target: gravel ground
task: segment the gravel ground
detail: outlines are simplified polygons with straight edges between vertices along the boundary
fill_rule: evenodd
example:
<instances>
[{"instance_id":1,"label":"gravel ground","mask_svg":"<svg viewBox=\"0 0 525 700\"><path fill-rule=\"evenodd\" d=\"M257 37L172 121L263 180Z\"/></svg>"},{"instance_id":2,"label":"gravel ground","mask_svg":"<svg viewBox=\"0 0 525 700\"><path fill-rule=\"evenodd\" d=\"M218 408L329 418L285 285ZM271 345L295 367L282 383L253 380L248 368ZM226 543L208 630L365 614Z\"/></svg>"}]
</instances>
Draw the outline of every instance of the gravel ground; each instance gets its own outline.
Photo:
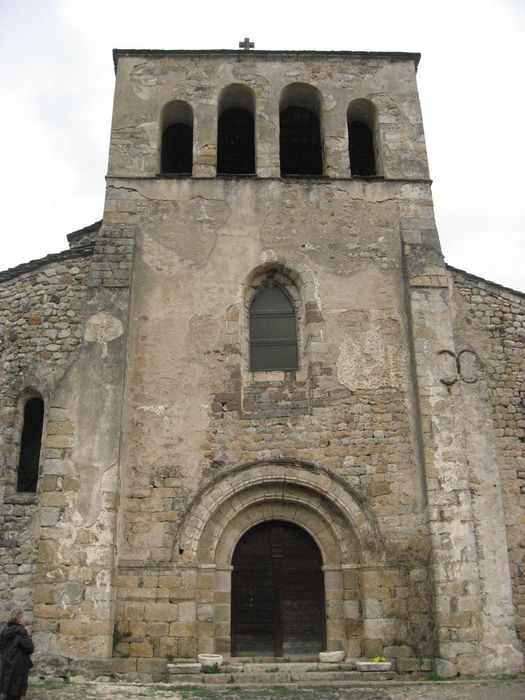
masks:
<instances>
[{"instance_id":1,"label":"gravel ground","mask_svg":"<svg viewBox=\"0 0 525 700\"><path fill-rule=\"evenodd\" d=\"M183 688L162 684L140 685L116 683L89 682L85 681L77 682L73 679L67 683L60 680L32 681L26 700L128 700L143 698L182 700L418 700L422 698L430 700L525 700L525 675L513 679L482 681L468 681L408 683L397 683L370 688L341 686L293 687L282 686L264 689L215 688L191 687Z\"/></svg>"}]
</instances>

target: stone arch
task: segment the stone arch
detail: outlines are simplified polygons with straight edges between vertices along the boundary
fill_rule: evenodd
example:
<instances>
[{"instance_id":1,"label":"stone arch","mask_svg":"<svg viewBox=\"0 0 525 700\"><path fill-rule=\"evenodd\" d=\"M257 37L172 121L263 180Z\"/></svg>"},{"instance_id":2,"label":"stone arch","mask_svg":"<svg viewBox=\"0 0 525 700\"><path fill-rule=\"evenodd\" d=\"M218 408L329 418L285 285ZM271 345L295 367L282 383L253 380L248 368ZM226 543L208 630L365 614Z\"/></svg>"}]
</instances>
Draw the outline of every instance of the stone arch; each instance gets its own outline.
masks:
<instances>
[{"instance_id":1,"label":"stone arch","mask_svg":"<svg viewBox=\"0 0 525 700\"><path fill-rule=\"evenodd\" d=\"M249 86L241 84L230 84L221 91L218 102L217 171L217 175L254 175L256 171L255 154L255 93Z\"/></svg>"},{"instance_id":2,"label":"stone arch","mask_svg":"<svg viewBox=\"0 0 525 700\"><path fill-rule=\"evenodd\" d=\"M42 381L38 381L36 376L22 377L20 385L12 387L6 392L5 405L10 409L5 418L7 430L3 453L0 463L5 469L5 488L4 495L10 497L16 494L22 495L30 499L35 499L35 490L18 489L24 438L24 429L26 425L26 409L29 403L35 401L40 402L42 414L40 424L41 433L40 438L41 446L45 444L49 389ZM44 461L42 448L34 459L38 462L33 465L37 481L40 482L41 468Z\"/></svg>"},{"instance_id":3,"label":"stone arch","mask_svg":"<svg viewBox=\"0 0 525 700\"><path fill-rule=\"evenodd\" d=\"M324 518L306 498L301 499L300 489L293 489L296 493L292 497L291 489L287 495L290 501L283 501L283 496L278 487L274 489L262 486L252 496L253 500L226 522L217 542L217 546L214 550L214 564L219 565L230 565L233 553L238 542L247 531L256 525L269 520L281 520L299 525L311 536L319 548L325 566L339 566L344 558L348 561L355 558L357 564L358 554L355 541L352 537L352 542L344 542L337 537L343 532L342 522L327 523ZM202 548L209 541L209 534L204 530ZM202 555L210 554L210 550L205 551L201 550ZM349 549L354 551L348 556Z\"/></svg>"},{"instance_id":4,"label":"stone arch","mask_svg":"<svg viewBox=\"0 0 525 700\"><path fill-rule=\"evenodd\" d=\"M270 272L263 279L253 295L247 311L248 317L249 363L250 371L275 371L296 372L299 368L299 359L298 342L299 336L298 309L300 305L299 300L289 293L287 286L279 281L276 274Z\"/></svg>"},{"instance_id":5,"label":"stone arch","mask_svg":"<svg viewBox=\"0 0 525 700\"><path fill-rule=\"evenodd\" d=\"M375 520L357 493L336 475L317 465L303 461L282 459L252 462L237 467L213 481L198 493L188 508L178 531L177 542L180 560L187 562L194 562L204 546L216 550L219 537L225 526L237 514L253 504L270 501L302 503L316 509L325 519L327 523L333 520L347 528L348 535L355 539L360 553L360 560L371 557L375 561L384 558L382 540ZM207 563L214 563L215 556L208 555ZM206 539L201 540L206 531Z\"/></svg>"},{"instance_id":6,"label":"stone arch","mask_svg":"<svg viewBox=\"0 0 525 700\"><path fill-rule=\"evenodd\" d=\"M166 175L191 175L193 166L193 144L194 118L192 105L182 100L173 100L165 105L161 111L159 149L159 172Z\"/></svg>"},{"instance_id":7,"label":"stone arch","mask_svg":"<svg viewBox=\"0 0 525 700\"><path fill-rule=\"evenodd\" d=\"M23 402L23 419L19 445L19 455L17 473L17 493L36 493L38 480L40 472L42 439L44 431L45 411L45 403L43 397L37 392L31 392Z\"/></svg>"},{"instance_id":8,"label":"stone arch","mask_svg":"<svg viewBox=\"0 0 525 700\"><path fill-rule=\"evenodd\" d=\"M181 522L176 543L178 560L181 565L196 567L200 602L197 607L198 647L200 652L231 652L231 632L230 628L232 556L236 545L244 533L259 523L272 520L284 520L300 526L313 538L320 550L323 562L326 612L327 649L353 649L360 644L363 631L362 612L365 608L360 575L362 568L380 565L384 560L384 550L378 528L373 517L357 494L341 479L326 469L310 463L291 460L275 460L248 463L237 467L213 481L197 494Z\"/></svg>"},{"instance_id":9,"label":"stone arch","mask_svg":"<svg viewBox=\"0 0 525 700\"><path fill-rule=\"evenodd\" d=\"M260 286L270 277L285 289L293 303L295 309L297 329L297 343L299 362L299 371L303 373L308 363L313 359L310 350L310 342L318 339L319 333L319 326L323 321L316 281L310 271L303 267L292 267L285 260L274 259L266 262L251 270L245 279L242 290L243 307L242 312L243 323L240 330L241 348L242 356L245 360L242 367L249 372L249 334L248 330L250 305Z\"/></svg>"},{"instance_id":10,"label":"stone arch","mask_svg":"<svg viewBox=\"0 0 525 700\"><path fill-rule=\"evenodd\" d=\"M248 307L261 283L271 275L285 288L296 304L298 304L305 291L305 275L299 271L292 268L282 261L275 260L269 261L253 269L246 277L243 288L243 297L245 306Z\"/></svg>"},{"instance_id":11,"label":"stone arch","mask_svg":"<svg viewBox=\"0 0 525 700\"><path fill-rule=\"evenodd\" d=\"M281 176L322 176L324 171L323 160L322 112L322 96L318 89L310 84L300 83L292 83L282 89L279 100L280 160Z\"/></svg>"},{"instance_id":12,"label":"stone arch","mask_svg":"<svg viewBox=\"0 0 525 700\"><path fill-rule=\"evenodd\" d=\"M381 176L382 169L381 162L381 150L380 146L378 112L376 105L370 99L358 98L349 103L347 110L347 121L349 156L349 163L352 177L376 177Z\"/></svg>"}]
</instances>

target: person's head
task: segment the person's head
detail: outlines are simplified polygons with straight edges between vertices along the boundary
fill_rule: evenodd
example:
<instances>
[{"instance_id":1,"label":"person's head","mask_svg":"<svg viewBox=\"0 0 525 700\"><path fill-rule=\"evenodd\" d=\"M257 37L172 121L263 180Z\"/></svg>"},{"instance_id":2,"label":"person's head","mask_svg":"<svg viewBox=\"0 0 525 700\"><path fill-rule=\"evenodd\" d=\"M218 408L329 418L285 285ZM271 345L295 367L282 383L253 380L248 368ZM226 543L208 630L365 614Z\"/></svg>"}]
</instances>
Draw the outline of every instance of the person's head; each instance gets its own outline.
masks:
<instances>
[{"instance_id":1,"label":"person's head","mask_svg":"<svg viewBox=\"0 0 525 700\"><path fill-rule=\"evenodd\" d=\"M8 624L18 624L25 625L25 611L21 608L13 608L10 612L8 618Z\"/></svg>"}]
</instances>

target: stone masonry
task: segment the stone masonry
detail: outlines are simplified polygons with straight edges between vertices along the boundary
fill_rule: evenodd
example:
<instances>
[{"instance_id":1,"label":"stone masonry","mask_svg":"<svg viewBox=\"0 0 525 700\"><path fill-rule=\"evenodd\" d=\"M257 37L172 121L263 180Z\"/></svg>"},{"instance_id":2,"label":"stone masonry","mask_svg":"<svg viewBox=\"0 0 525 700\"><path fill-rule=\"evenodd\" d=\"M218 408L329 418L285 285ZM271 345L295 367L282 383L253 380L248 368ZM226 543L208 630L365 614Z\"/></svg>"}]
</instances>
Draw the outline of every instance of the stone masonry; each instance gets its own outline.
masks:
<instances>
[{"instance_id":1,"label":"stone masonry","mask_svg":"<svg viewBox=\"0 0 525 700\"><path fill-rule=\"evenodd\" d=\"M1 355L0 602L28 608L39 653L85 661L108 671L159 674L171 658L194 659L198 653L232 653L232 560L238 540L257 524L274 520L297 524L313 538L322 558L326 649L343 649L350 658L388 655L401 671L419 671L433 658L449 660L461 674L520 670L525 629L524 452L524 295L445 266L436 229L416 80L417 54L335 52L115 51L116 87L103 221L69 236L71 250L0 273ZM258 289L269 276L285 289L296 312L298 369L294 371L251 371L249 361L249 308ZM279 107L282 94L297 85L313 87L319 96L324 175L316 177L279 176ZM225 89L249 89L254 105L256 172L253 176L217 176L217 115ZM193 175L159 175L163 117L175 102L189 104L193 120ZM24 403L37 393L45 402L44 434L37 494L15 493ZM356 102L369 104L377 159L376 177L351 177L346 120Z\"/></svg>"},{"instance_id":2,"label":"stone masonry","mask_svg":"<svg viewBox=\"0 0 525 700\"><path fill-rule=\"evenodd\" d=\"M50 394L70 367L82 338L83 310L86 292L86 284L93 247L90 242L59 254L0 273L0 350L2 365L0 439L2 446L2 468L0 472L0 487L2 494L0 542L0 592L5 603L21 605L31 612L35 603L33 594L37 561L39 522L55 523L60 515L60 507L66 504L57 502L57 483L68 492L73 485L60 471L49 469L41 481L38 494L16 494L16 473L23 402L37 389L44 394ZM44 439L47 458L59 462L69 447L71 425L60 420L53 405L48 404Z\"/></svg>"},{"instance_id":3,"label":"stone masonry","mask_svg":"<svg viewBox=\"0 0 525 700\"><path fill-rule=\"evenodd\" d=\"M518 633L521 639L525 639L525 563L525 541L523 537L525 498L525 418L523 409L525 400L524 386L525 374L525 325L523 295L450 267L457 338L466 351L460 359L465 384L476 390L473 400L484 403L491 420L486 419L490 431L481 444L484 478L480 474L472 475L472 492L475 497L494 499L491 494L495 486L502 491L504 519L508 552L502 551L501 567L510 566L514 612ZM492 511L495 504L487 502L476 527L483 527L488 508ZM493 463L493 471L488 471L487 456Z\"/></svg>"}]
</instances>

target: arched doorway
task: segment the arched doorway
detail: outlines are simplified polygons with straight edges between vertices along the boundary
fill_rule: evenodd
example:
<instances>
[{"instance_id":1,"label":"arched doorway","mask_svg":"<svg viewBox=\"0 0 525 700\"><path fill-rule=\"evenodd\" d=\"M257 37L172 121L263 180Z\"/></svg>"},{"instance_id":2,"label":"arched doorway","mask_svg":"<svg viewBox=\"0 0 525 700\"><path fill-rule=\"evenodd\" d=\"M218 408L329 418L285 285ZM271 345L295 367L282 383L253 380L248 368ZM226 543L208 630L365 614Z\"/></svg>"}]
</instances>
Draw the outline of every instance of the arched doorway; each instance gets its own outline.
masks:
<instances>
[{"instance_id":1,"label":"arched doorway","mask_svg":"<svg viewBox=\"0 0 525 700\"><path fill-rule=\"evenodd\" d=\"M231 624L232 628L232 655L237 656L303 656L316 654L325 647L325 624L324 591L321 554L314 540L301 528L289 522L275 520L256 525L245 533L238 542L233 555Z\"/></svg>"}]
</instances>

